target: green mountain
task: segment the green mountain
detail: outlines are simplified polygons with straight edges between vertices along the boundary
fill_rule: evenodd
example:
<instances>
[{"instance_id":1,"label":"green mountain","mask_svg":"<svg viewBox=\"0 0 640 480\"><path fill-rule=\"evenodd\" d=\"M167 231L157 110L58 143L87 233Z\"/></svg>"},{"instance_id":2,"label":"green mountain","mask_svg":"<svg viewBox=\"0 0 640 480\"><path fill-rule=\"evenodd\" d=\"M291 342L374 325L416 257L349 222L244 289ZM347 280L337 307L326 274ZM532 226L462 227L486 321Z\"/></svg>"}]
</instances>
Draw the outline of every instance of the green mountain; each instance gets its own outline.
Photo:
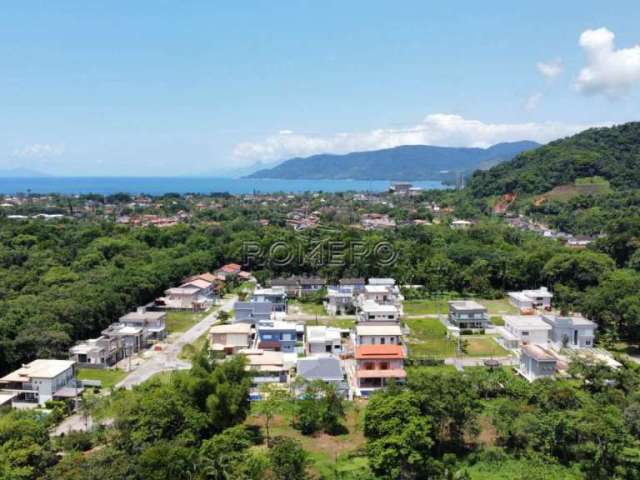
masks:
<instances>
[{"instance_id":1,"label":"green mountain","mask_svg":"<svg viewBox=\"0 0 640 480\"><path fill-rule=\"evenodd\" d=\"M557 140L534 150L521 153L512 160L497 165L485 171L475 171L468 186L474 197L483 197L514 192L529 194L541 194L561 185L572 184L578 179L590 177L601 177L608 180L613 189L640 188L640 122L633 122L607 128L595 128L587 130L568 138Z\"/></svg>"},{"instance_id":2,"label":"green mountain","mask_svg":"<svg viewBox=\"0 0 640 480\"><path fill-rule=\"evenodd\" d=\"M398 180L449 180L455 177L456 172L469 173L479 168L487 168L500 162L511 159L518 153L538 147L538 143L527 141L501 143L485 149L479 148L462 148L416 145L402 146L381 150L349 153L344 155L324 154L303 158L295 158L285 161L274 168L264 169L250 175L249 178L309 179Z\"/></svg>"}]
</instances>

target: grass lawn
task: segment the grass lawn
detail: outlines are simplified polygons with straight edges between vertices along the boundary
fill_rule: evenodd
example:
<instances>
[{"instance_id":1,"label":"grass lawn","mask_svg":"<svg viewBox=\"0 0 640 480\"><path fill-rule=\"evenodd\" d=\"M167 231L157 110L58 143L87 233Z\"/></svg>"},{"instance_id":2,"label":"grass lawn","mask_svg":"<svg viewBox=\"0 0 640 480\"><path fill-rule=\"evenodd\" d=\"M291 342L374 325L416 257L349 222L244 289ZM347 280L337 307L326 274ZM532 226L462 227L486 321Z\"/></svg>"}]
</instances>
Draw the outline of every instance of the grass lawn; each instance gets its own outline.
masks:
<instances>
[{"instance_id":1,"label":"grass lawn","mask_svg":"<svg viewBox=\"0 0 640 480\"><path fill-rule=\"evenodd\" d=\"M356 321L353 317L349 318L334 317L330 318L319 318L317 323L321 325L325 325L331 327L344 328L350 329L355 327ZM316 323L315 321L305 323L308 325L315 325Z\"/></svg>"},{"instance_id":2,"label":"grass lawn","mask_svg":"<svg viewBox=\"0 0 640 480\"><path fill-rule=\"evenodd\" d=\"M488 314L493 316L500 315L518 314L519 313L517 308L510 304L506 298L502 298L504 299L492 300L476 299L476 301L480 303L486 307L488 311Z\"/></svg>"},{"instance_id":3,"label":"grass lawn","mask_svg":"<svg viewBox=\"0 0 640 480\"><path fill-rule=\"evenodd\" d=\"M438 313L444 315L448 313L448 300L444 299L428 300L413 300L404 302L404 313L408 316L433 315ZM486 299L473 299L487 308L489 315L497 316L507 314L517 314L518 310L505 299L492 300Z\"/></svg>"},{"instance_id":4,"label":"grass lawn","mask_svg":"<svg viewBox=\"0 0 640 480\"><path fill-rule=\"evenodd\" d=\"M455 355L455 342L446 337L447 332L445 327L439 320L432 318L424 318L422 319L409 319L405 321L411 330L411 335L407 339L409 350L409 355L413 357L431 357L438 358L449 357Z\"/></svg>"},{"instance_id":5,"label":"grass lawn","mask_svg":"<svg viewBox=\"0 0 640 480\"><path fill-rule=\"evenodd\" d=\"M444 373L453 373L457 372L456 368L452 365L447 365L444 364L440 365L416 366L405 367L409 376L413 372Z\"/></svg>"},{"instance_id":6,"label":"grass lawn","mask_svg":"<svg viewBox=\"0 0 640 480\"><path fill-rule=\"evenodd\" d=\"M503 318L499 316L491 316L490 319L491 323L496 326L504 326L505 323Z\"/></svg>"},{"instance_id":7,"label":"grass lawn","mask_svg":"<svg viewBox=\"0 0 640 480\"><path fill-rule=\"evenodd\" d=\"M208 337L208 331L196 339L193 343L184 345L178 357L179 358L185 360L189 360L193 358L195 354L201 351L207 341Z\"/></svg>"},{"instance_id":8,"label":"grass lawn","mask_svg":"<svg viewBox=\"0 0 640 480\"><path fill-rule=\"evenodd\" d=\"M306 303L295 300L290 302L290 305L294 305L300 309L302 313L309 315L314 315L323 316L328 315L324 308L323 304L310 303Z\"/></svg>"},{"instance_id":9,"label":"grass lawn","mask_svg":"<svg viewBox=\"0 0 640 480\"><path fill-rule=\"evenodd\" d=\"M509 352L502 347L490 336L462 336L461 339L468 341L466 355L471 357L500 356L508 356Z\"/></svg>"},{"instance_id":10,"label":"grass lawn","mask_svg":"<svg viewBox=\"0 0 640 480\"><path fill-rule=\"evenodd\" d=\"M166 327L168 334L179 332L185 332L191 327L207 315L212 310L208 310L203 312L179 311L171 311L167 312Z\"/></svg>"},{"instance_id":11,"label":"grass lawn","mask_svg":"<svg viewBox=\"0 0 640 480\"><path fill-rule=\"evenodd\" d=\"M125 377L127 373L121 370L115 369L97 369L79 368L77 372L77 378L80 380L99 380L102 384L102 388L109 389Z\"/></svg>"},{"instance_id":12,"label":"grass lawn","mask_svg":"<svg viewBox=\"0 0 640 480\"><path fill-rule=\"evenodd\" d=\"M362 431L365 404L364 401L348 403L346 409L346 417L344 423L348 430L345 434L333 436L321 433L310 436L305 436L290 426L290 416L278 416L272 420L271 436L286 436L298 440L309 453L311 461L311 470L322 479L330 479L339 478L345 480L359 478L357 475L368 471L366 458L358 455L358 451L364 446L365 440ZM261 427L264 435L263 418L251 415L247 420L248 425Z\"/></svg>"}]
</instances>

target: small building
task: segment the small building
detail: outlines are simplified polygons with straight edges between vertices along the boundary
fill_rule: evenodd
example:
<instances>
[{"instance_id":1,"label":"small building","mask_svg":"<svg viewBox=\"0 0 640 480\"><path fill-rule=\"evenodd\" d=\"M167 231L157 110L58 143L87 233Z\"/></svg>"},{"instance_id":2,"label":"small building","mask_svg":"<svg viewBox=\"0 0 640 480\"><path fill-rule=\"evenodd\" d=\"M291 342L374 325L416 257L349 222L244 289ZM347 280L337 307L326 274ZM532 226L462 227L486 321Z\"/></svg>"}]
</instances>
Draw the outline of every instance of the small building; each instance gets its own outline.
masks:
<instances>
[{"instance_id":1,"label":"small building","mask_svg":"<svg viewBox=\"0 0 640 480\"><path fill-rule=\"evenodd\" d=\"M465 220L455 220L451 222L450 227L455 230L468 230L473 225L472 222Z\"/></svg>"},{"instance_id":2,"label":"small building","mask_svg":"<svg viewBox=\"0 0 640 480\"><path fill-rule=\"evenodd\" d=\"M355 331L355 341L356 345L383 345L387 344L392 345L398 345L402 344L402 331L399 325L367 325L357 324Z\"/></svg>"},{"instance_id":3,"label":"small building","mask_svg":"<svg viewBox=\"0 0 640 480\"><path fill-rule=\"evenodd\" d=\"M413 186L410 182L393 182L390 188L390 192L395 195L400 196L408 196Z\"/></svg>"},{"instance_id":4,"label":"small building","mask_svg":"<svg viewBox=\"0 0 640 480\"><path fill-rule=\"evenodd\" d=\"M92 368L106 368L114 365L124 357L124 348L120 337L109 337L104 335L97 338L84 341L77 344L69 349L70 359L75 362L78 366L84 366Z\"/></svg>"},{"instance_id":5,"label":"small building","mask_svg":"<svg viewBox=\"0 0 640 480\"><path fill-rule=\"evenodd\" d=\"M306 335L307 353L311 355L316 354L333 354L338 355L342 353L341 333L340 329L326 326L306 326Z\"/></svg>"},{"instance_id":6,"label":"small building","mask_svg":"<svg viewBox=\"0 0 640 480\"><path fill-rule=\"evenodd\" d=\"M127 313L127 314L119 318L119 323L126 326L139 327L143 329L143 338L145 342L153 340L163 340L166 336L166 312L158 311L147 311L144 307L140 307L134 312Z\"/></svg>"},{"instance_id":7,"label":"small building","mask_svg":"<svg viewBox=\"0 0 640 480\"><path fill-rule=\"evenodd\" d=\"M294 353L296 350L296 345L297 331L295 323L289 322L270 320L258 322L256 325L258 340L258 348L264 350L270 350L288 353Z\"/></svg>"},{"instance_id":8,"label":"small building","mask_svg":"<svg viewBox=\"0 0 640 480\"><path fill-rule=\"evenodd\" d=\"M392 305L381 305L372 300L365 300L359 307L358 316L358 324L370 324L389 325L398 324L400 320L400 313L396 306Z\"/></svg>"},{"instance_id":9,"label":"small building","mask_svg":"<svg viewBox=\"0 0 640 480\"><path fill-rule=\"evenodd\" d=\"M363 292L358 297L359 304L363 305L365 302L372 301L381 305L394 305L401 316L403 313L403 305L404 297L397 286L393 285L376 284L372 285L365 285Z\"/></svg>"},{"instance_id":10,"label":"small building","mask_svg":"<svg viewBox=\"0 0 640 480\"><path fill-rule=\"evenodd\" d=\"M503 317L505 324L503 328L515 336L520 344L537 344L546 345L549 340L549 333L552 327L539 316L512 316L508 315Z\"/></svg>"},{"instance_id":11,"label":"small building","mask_svg":"<svg viewBox=\"0 0 640 480\"><path fill-rule=\"evenodd\" d=\"M287 383L288 379L289 368L285 365L283 352L267 351L260 349L244 349L237 352L239 354L245 356L247 360L247 364L246 369L252 373L252 382L250 395L252 399L260 399L260 394L259 389L261 385L273 383Z\"/></svg>"},{"instance_id":12,"label":"small building","mask_svg":"<svg viewBox=\"0 0 640 480\"><path fill-rule=\"evenodd\" d=\"M320 380L325 382L334 384L339 387L343 387L345 377L344 372L339 359L334 357L325 356L315 357L298 358L296 366L297 376L303 378L307 381L311 381Z\"/></svg>"},{"instance_id":13,"label":"small building","mask_svg":"<svg viewBox=\"0 0 640 480\"><path fill-rule=\"evenodd\" d=\"M538 309L551 310L551 302L553 295L546 287L542 287L535 290L526 290L515 292L508 292L508 299L511 304L522 312L523 311Z\"/></svg>"},{"instance_id":14,"label":"small building","mask_svg":"<svg viewBox=\"0 0 640 480\"><path fill-rule=\"evenodd\" d=\"M324 305L326 310L330 315L347 314L351 311L352 314L355 310L354 297L354 291L352 287L341 287L329 287L327 290L327 296Z\"/></svg>"},{"instance_id":15,"label":"small building","mask_svg":"<svg viewBox=\"0 0 640 480\"><path fill-rule=\"evenodd\" d=\"M597 324L581 316L543 315L542 319L552 327L549 336L550 341L558 348L589 348L593 347L595 338L595 332L597 328Z\"/></svg>"},{"instance_id":16,"label":"small building","mask_svg":"<svg viewBox=\"0 0 640 480\"><path fill-rule=\"evenodd\" d=\"M530 381L545 377L551 377L555 374L557 366L557 360L550 352L541 346L536 344L522 345L520 353L518 372L526 379Z\"/></svg>"},{"instance_id":17,"label":"small building","mask_svg":"<svg viewBox=\"0 0 640 480\"><path fill-rule=\"evenodd\" d=\"M43 406L48 400L75 398L83 391L75 381L75 362L69 360L37 359L0 379L0 392L13 395L12 402L36 403Z\"/></svg>"},{"instance_id":18,"label":"small building","mask_svg":"<svg viewBox=\"0 0 640 480\"><path fill-rule=\"evenodd\" d=\"M143 328L139 327L128 326L118 323L114 323L101 332L102 336L118 339L122 345L124 357L130 356L142 350L145 344Z\"/></svg>"},{"instance_id":19,"label":"small building","mask_svg":"<svg viewBox=\"0 0 640 480\"><path fill-rule=\"evenodd\" d=\"M205 310L212 302L212 297L202 294L202 289L196 286L182 286L180 287L173 287L165 290L164 297L159 298L156 302L159 306L169 309L188 310Z\"/></svg>"},{"instance_id":20,"label":"small building","mask_svg":"<svg viewBox=\"0 0 640 480\"><path fill-rule=\"evenodd\" d=\"M404 381L406 377L406 373L404 369L405 352L400 345L361 345L356 347L355 355L356 365L355 375L357 384L358 394L362 396L367 396L375 390L385 387L389 381L394 380L400 382Z\"/></svg>"},{"instance_id":21,"label":"small building","mask_svg":"<svg viewBox=\"0 0 640 480\"><path fill-rule=\"evenodd\" d=\"M344 288L350 289L356 294L361 293L366 285L365 279L361 277L357 277L355 278L343 278L339 280L339 287Z\"/></svg>"},{"instance_id":22,"label":"small building","mask_svg":"<svg viewBox=\"0 0 640 480\"><path fill-rule=\"evenodd\" d=\"M216 325L210 328L208 337L210 350L216 352L222 352L226 355L234 354L243 349L247 349L250 345L251 329L251 325L247 323L232 323L234 324Z\"/></svg>"},{"instance_id":23,"label":"small building","mask_svg":"<svg viewBox=\"0 0 640 480\"><path fill-rule=\"evenodd\" d=\"M462 330L467 329L486 329L490 324L490 319L488 315L486 307L479 303L474 301L464 300L448 301L449 311L449 322Z\"/></svg>"},{"instance_id":24,"label":"small building","mask_svg":"<svg viewBox=\"0 0 640 480\"><path fill-rule=\"evenodd\" d=\"M219 269L215 272L218 276L222 277L226 280L237 277L241 270L241 265L235 263L231 263L225 265Z\"/></svg>"},{"instance_id":25,"label":"small building","mask_svg":"<svg viewBox=\"0 0 640 480\"><path fill-rule=\"evenodd\" d=\"M298 297L300 294L300 286L299 282L298 277L292 276L291 277L281 278L275 278L271 280L271 288L283 288L289 297Z\"/></svg>"},{"instance_id":26,"label":"small building","mask_svg":"<svg viewBox=\"0 0 640 480\"><path fill-rule=\"evenodd\" d=\"M253 302L266 303L270 303L274 312L288 312L288 303L286 290L282 287L273 287L271 288L261 288L254 290L250 301Z\"/></svg>"},{"instance_id":27,"label":"small building","mask_svg":"<svg viewBox=\"0 0 640 480\"><path fill-rule=\"evenodd\" d=\"M314 293L319 291L326 287L326 280L323 278L315 276L308 277L300 277L299 281L300 285L300 291L302 295Z\"/></svg>"},{"instance_id":28,"label":"small building","mask_svg":"<svg viewBox=\"0 0 640 480\"><path fill-rule=\"evenodd\" d=\"M395 279L391 278L382 278L372 277L374 278L369 278L368 283L368 285L382 285L390 287L392 287L396 285Z\"/></svg>"},{"instance_id":29,"label":"small building","mask_svg":"<svg viewBox=\"0 0 640 480\"><path fill-rule=\"evenodd\" d=\"M251 325L254 325L262 321L269 321L272 317L272 304L268 302L238 301L234 303L234 309L235 315L232 323L247 323Z\"/></svg>"}]
</instances>

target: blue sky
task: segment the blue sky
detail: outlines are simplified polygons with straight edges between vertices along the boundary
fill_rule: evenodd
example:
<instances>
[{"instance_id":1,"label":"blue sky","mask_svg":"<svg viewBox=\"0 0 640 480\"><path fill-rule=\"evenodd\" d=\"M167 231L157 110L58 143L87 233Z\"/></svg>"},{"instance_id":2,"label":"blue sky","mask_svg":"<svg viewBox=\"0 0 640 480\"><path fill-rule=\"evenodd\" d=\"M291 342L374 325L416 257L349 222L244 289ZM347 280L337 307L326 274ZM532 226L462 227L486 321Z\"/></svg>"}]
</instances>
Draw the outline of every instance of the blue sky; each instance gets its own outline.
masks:
<instances>
[{"instance_id":1,"label":"blue sky","mask_svg":"<svg viewBox=\"0 0 640 480\"><path fill-rule=\"evenodd\" d=\"M148 175L221 174L233 168L300 155L380 148L405 143L481 146L504 140L531 139L545 141L591 126L637 120L640 114L640 11L637 0L609 2L577 0L522 2L492 1L427 2L355 1L123 1L95 2L58 0L11 2L3 6L0 28L0 169L26 167L63 175Z\"/></svg>"}]
</instances>

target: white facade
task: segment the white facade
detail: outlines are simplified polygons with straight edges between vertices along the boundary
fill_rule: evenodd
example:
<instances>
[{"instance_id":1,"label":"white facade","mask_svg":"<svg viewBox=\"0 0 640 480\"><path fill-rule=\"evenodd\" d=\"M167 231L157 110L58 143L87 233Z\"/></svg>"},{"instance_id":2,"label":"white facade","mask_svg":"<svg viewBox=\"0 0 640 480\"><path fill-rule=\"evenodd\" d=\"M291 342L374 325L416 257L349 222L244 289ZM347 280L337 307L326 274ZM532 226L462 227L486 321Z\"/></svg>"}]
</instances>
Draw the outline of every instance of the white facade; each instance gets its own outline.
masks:
<instances>
[{"instance_id":1,"label":"white facade","mask_svg":"<svg viewBox=\"0 0 640 480\"><path fill-rule=\"evenodd\" d=\"M321 326L308 326L306 329L307 353L312 354L338 354L342 353L341 333L340 329L331 327Z\"/></svg>"},{"instance_id":2,"label":"white facade","mask_svg":"<svg viewBox=\"0 0 640 480\"><path fill-rule=\"evenodd\" d=\"M399 325L357 325L356 328L355 341L356 345L374 345L397 344L402 344L402 331Z\"/></svg>"},{"instance_id":3,"label":"white facade","mask_svg":"<svg viewBox=\"0 0 640 480\"><path fill-rule=\"evenodd\" d=\"M550 325L543 321L541 317L537 316L503 316L505 324L504 328L516 337L520 343L538 344L545 345L549 342L549 333L551 329Z\"/></svg>"},{"instance_id":4,"label":"white facade","mask_svg":"<svg viewBox=\"0 0 640 480\"><path fill-rule=\"evenodd\" d=\"M553 295L546 287L542 287L535 290L525 290L517 292L512 292L508 293L509 302L514 306L520 310L541 309L547 310L551 309L551 302Z\"/></svg>"},{"instance_id":5,"label":"white facade","mask_svg":"<svg viewBox=\"0 0 640 480\"><path fill-rule=\"evenodd\" d=\"M75 387L75 362L66 360L37 359L0 379L0 388L6 393L17 394L18 401L36 402L40 405L44 405L48 401L53 399L56 394L66 387Z\"/></svg>"},{"instance_id":6,"label":"white facade","mask_svg":"<svg viewBox=\"0 0 640 480\"><path fill-rule=\"evenodd\" d=\"M365 300L360 306L358 314L358 324L365 324L369 323L380 324L399 324L400 312L394 305L381 305L372 300Z\"/></svg>"}]
</instances>

